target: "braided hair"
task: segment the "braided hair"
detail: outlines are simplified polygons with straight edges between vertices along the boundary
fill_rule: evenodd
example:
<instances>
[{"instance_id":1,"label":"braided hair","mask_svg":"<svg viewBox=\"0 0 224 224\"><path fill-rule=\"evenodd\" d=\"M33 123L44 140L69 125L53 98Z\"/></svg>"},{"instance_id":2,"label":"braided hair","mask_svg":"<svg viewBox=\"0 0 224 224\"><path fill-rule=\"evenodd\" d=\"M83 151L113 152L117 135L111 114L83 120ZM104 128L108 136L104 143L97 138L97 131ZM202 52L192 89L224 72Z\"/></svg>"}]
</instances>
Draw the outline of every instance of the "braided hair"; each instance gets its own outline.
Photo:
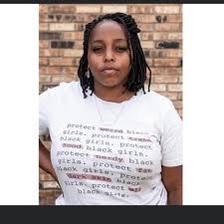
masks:
<instances>
[{"instance_id":1,"label":"braided hair","mask_svg":"<svg viewBox=\"0 0 224 224\"><path fill-rule=\"evenodd\" d=\"M94 91L94 80L93 76L89 70L89 76L85 75L88 69L88 62L87 57L88 51L88 47L90 35L92 31L96 25L104 20L111 20L121 24L124 29L127 40L129 50L132 52L131 63L131 69L127 81L124 85L127 90L135 93L135 96L141 88L145 94L144 84L147 78L146 74L148 68L149 74L148 91L150 91L151 77L151 70L146 61L140 42L138 35L140 31L134 19L129 15L123 13L117 12L118 13L107 14L100 16L89 23L85 26L83 46L83 54L79 62L78 75L83 92L84 98L88 97L86 93L90 89L92 94Z\"/></svg>"}]
</instances>

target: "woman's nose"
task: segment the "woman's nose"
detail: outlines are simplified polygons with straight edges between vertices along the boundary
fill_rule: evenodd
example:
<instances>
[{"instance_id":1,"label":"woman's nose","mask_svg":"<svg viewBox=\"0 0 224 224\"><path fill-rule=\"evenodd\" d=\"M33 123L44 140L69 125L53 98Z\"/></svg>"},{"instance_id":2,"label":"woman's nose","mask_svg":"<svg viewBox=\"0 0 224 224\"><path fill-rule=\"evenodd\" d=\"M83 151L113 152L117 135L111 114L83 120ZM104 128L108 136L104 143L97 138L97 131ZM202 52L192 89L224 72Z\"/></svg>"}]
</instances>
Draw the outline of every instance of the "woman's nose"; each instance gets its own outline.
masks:
<instances>
[{"instance_id":1,"label":"woman's nose","mask_svg":"<svg viewBox=\"0 0 224 224\"><path fill-rule=\"evenodd\" d=\"M114 54L112 50L106 50L105 52L105 56L104 61L106 62L110 61L114 61L115 59Z\"/></svg>"}]
</instances>

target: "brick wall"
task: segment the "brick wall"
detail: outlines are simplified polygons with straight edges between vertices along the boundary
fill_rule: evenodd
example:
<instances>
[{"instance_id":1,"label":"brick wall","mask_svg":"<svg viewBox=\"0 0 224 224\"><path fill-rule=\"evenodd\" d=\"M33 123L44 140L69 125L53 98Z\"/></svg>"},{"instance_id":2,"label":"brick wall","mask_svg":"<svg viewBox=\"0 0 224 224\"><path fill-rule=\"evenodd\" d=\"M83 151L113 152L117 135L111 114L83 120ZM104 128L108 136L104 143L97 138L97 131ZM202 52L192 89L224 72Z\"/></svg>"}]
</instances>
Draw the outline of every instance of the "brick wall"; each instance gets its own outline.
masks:
<instances>
[{"instance_id":1,"label":"brick wall","mask_svg":"<svg viewBox=\"0 0 224 224\"><path fill-rule=\"evenodd\" d=\"M142 5L120 4L113 5L103 4L91 5L87 4L81 5L57 4L59 5L50 4L48 5L40 4L39 9L39 79L40 93L49 87L57 85L61 82L69 82L73 80L78 80L76 75L80 57L82 54L82 45L84 25L91 20L101 14L119 11L131 14L135 19L141 31L140 36L141 43L147 60L152 70L152 82L151 89L167 97L173 101L174 105L182 118L182 5L172 4L146 4ZM40 169L40 205L53 204L56 197L60 194L60 190L57 185L50 176ZM50 144L48 140L48 135L45 139L46 146L49 148Z\"/></svg>"}]
</instances>

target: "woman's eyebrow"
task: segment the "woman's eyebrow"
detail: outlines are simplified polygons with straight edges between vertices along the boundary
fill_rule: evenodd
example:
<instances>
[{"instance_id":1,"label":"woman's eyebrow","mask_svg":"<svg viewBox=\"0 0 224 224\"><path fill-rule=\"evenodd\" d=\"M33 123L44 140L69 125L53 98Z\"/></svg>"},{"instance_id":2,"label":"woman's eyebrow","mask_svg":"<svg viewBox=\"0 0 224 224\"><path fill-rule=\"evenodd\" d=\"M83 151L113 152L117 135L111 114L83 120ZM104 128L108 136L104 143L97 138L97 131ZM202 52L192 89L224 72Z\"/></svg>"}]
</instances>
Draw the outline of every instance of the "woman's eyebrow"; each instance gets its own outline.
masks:
<instances>
[{"instance_id":1,"label":"woman's eyebrow","mask_svg":"<svg viewBox=\"0 0 224 224\"><path fill-rule=\"evenodd\" d=\"M102 40L92 40L94 41L90 41L90 43L103 43L106 41ZM113 41L118 42L125 41L126 43L126 39L122 38L116 38L118 39L114 39Z\"/></svg>"}]
</instances>

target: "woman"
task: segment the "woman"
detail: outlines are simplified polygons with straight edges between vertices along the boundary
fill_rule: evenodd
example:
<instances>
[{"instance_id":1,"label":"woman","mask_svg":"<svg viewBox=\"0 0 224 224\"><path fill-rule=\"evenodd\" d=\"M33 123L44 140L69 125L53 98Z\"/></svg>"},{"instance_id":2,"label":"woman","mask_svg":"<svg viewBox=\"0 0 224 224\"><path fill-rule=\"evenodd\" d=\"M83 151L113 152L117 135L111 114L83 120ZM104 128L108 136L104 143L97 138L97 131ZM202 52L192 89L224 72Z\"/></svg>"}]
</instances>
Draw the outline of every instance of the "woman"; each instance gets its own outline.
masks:
<instances>
[{"instance_id":1,"label":"woman","mask_svg":"<svg viewBox=\"0 0 224 224\"><path fill-rule=\"evenodd\" d=\"M52 141L50 154L40 141L40 167L54 177L61 186L63 194L56 200L56 204L73 205L182 205L182 122L173 105L169 99L150 90L150 69L146 62L138 36L140 30L132 17L123 13L115 13L101 16L86 25L84 34L83 51L78 71L79 82L66 83L46 91L40 95L40 135L49 133ZM148 75L149 77L148 93L146 93L144 85Z\"/></svg>"}]
</instances>

